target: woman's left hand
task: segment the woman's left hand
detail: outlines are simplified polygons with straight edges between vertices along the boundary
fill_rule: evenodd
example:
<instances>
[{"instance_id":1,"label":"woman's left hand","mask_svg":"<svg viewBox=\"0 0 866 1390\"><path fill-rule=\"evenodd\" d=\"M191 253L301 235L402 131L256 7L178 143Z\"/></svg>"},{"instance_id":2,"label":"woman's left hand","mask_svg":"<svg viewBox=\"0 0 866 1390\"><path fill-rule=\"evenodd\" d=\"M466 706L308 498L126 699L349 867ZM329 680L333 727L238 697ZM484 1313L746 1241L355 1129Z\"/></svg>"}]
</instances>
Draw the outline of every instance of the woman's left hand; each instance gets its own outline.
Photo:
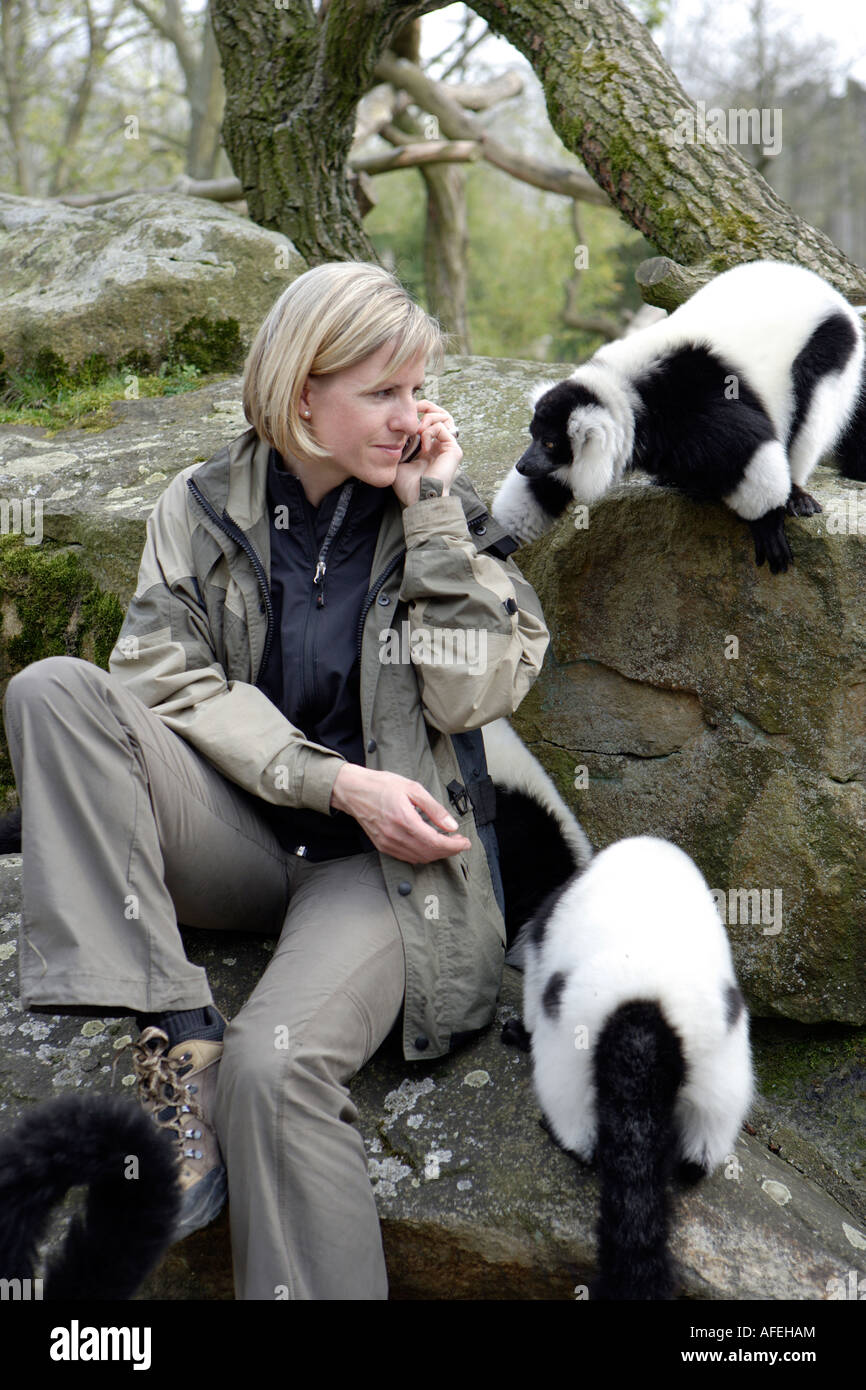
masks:
<instances>
[{"instance_id":1,"label":"woman's left hand","mask_svg":"<svg viewBox=\"0 0 866 1390\"><path fill-rule=\"evenodd\" d=\"M422 398L417 402L420 418L418 429L421 439L421 451L409 462L399 464L393 488L400 501L408 506L418 500L421 476L430 476L441 480L443 484L443 495L448 495L451 483L459 468L463 455L455 436L455 422L448 412L434 403Z\"/></svg>"}]
</instances>

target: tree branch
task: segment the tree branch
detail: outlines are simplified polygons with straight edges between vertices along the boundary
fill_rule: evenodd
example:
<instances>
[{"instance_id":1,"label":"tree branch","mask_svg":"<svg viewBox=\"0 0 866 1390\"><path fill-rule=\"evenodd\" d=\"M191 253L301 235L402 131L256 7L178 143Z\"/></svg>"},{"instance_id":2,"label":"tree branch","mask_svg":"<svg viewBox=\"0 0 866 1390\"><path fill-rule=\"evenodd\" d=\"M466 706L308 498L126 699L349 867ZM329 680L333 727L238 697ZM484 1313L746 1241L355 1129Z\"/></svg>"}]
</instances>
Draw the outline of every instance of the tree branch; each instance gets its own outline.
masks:
<instances>
[{"instance_id":1,"label":"tree branch","mask_svg":"<svg viewBox=\"0 0 866 1390\"><path fill-rule=\"evenodd\" d=\"M626 218L666 257L684 267L707 266L714 274L743 260L767 258L801 262L825 277L854 302L866 297L866 271L854 265L824 234L796 216L733 146L676 138L684 113L694 116L695 105L688 99L645 29L619 0L593 0L588 7L579 0L523 0L516 6L501 0L473 0L473 8L522 52L541 78L552 126ZM656 300L656 285L643 285L642 292L649 301L670 308L669 293Z\"/></svg>"},{"instance_id":2,"label":"tree branch","mask_svg":"<svg viewBox=\"0 0 866 1390\"><path fill-rule=\"evenodd\" d=\"M405 89L417 104L436 118L443 133L452 139L480 141L485 159L511 176L540 188L601 206L610 206L610 200L588 175L577 169L550 165L509 148L491 135L481 123L467 113L458 101L438 83L433 81L416 65L387 53L377 61L375 72L377 77Z\"/></svg>"},{"instance_id":3,"label":"tree branch","mask_svg":"<svg viewBox=\"0 0 866 1390\"><path fill-rule=\"evenodd\" d=\"M436 163L462 163L474 161L481 157L481 148L475 141L452 142L414 139L401 144L400 148L393 152L361 159L355 158L349 161L351 169L373 175L404 168Z\"/></svg>"}]
</instances>

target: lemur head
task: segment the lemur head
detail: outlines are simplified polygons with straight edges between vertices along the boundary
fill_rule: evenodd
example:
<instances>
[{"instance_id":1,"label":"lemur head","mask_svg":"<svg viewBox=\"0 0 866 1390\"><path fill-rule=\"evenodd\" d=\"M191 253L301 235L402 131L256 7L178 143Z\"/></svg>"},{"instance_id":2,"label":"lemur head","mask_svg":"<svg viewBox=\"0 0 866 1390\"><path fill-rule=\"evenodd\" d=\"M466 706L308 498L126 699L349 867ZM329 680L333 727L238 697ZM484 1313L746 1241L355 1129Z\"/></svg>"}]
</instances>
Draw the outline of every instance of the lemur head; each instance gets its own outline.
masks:
<instances>
[{"instance_id":1,"label":"lemur head","mask_svg":"<svg viewBox=\"0 0 866 1390\"><path fill-rule=\"evenodd\" d=\"M590 503L600 498L621 472L623 464L624 434L621 424L596 392L574 376L553 385L543 384L534 397L534 413L529 429L533 440L516 465L517 472L528 478L551 476L568 487L577 501Z\"/></svg>"}]
</instances>

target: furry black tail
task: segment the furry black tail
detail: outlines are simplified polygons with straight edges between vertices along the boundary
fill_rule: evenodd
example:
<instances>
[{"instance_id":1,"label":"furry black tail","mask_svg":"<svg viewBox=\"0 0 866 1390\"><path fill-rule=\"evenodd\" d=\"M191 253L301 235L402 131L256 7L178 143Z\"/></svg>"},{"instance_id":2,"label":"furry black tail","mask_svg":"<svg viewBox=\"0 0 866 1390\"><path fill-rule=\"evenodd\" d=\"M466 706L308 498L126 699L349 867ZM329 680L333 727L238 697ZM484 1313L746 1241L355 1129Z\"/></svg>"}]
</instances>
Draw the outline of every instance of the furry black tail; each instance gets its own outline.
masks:
<instances>
[{"instance_id":1,"label":"furry black tail","mask_svg":"<svg viewBox=\"0 0 866 1390\"><path fill-rule=\"evenodd\" d=\"M668 1246L669 1184L675 1167L676 1144L672 1107L686 1071L680 1042L654 1002L632 1000L613 1012L600 1036L594 1058L598 1122L597 1155L601 1190L598 1236L600 1277L592 1291L592 1297L611 1299L671 1299L674 1281Z\"/></svg>"},{"instance_id":2,"label":"furry black tail","mask_svg":"<svg viewBox=\"0 0 866 1390\"><path fill-rule=\"evenodd\" d=\"M834 447L833 451L842 475L853 480L866 481L866 363L864 363L857 406L842 436Z\"/></svg>"},{"instance_id":3,"label":"furry black tail","mask_svg":"<svg viewBox=\"0 0 866 1390\"><path fill-rule=\"evenodd\" d=\"M19 807L0 817L0 855L21 852L21 811Z\"/></svg>"},{"instance_id":4,"label":"furry black tail","mask_svg":"<svg viewBox=\"0 0 866 1390\"><path fill-rule=\"evenodd\" d=\"M496 785L496 830L504 895L507 945L512 945L521 927L532 917L551 890L559 888L581 867L573 850L563 837L562 828L549 810L526 792Z\"/></svg>"},{"instance_id":5,"label":"furry black tail","mask_svg":"<svg viewBox=\"0 0 866 1390\"><path fill-rule=\"evenodd\" d=\"M9 1279L32 1279L37 1244L45 1232L51 1210L72 1185L89 1187L85 1212L73 1219L63 1247L43 1276L45 1299L129 1299L170 1243L180 1206L176 1150L171 1135L155 1126L142 1108L116 1097L68 1095L34 1108L0 1142L0 1276Z\"/></svg>"}]
</instances>

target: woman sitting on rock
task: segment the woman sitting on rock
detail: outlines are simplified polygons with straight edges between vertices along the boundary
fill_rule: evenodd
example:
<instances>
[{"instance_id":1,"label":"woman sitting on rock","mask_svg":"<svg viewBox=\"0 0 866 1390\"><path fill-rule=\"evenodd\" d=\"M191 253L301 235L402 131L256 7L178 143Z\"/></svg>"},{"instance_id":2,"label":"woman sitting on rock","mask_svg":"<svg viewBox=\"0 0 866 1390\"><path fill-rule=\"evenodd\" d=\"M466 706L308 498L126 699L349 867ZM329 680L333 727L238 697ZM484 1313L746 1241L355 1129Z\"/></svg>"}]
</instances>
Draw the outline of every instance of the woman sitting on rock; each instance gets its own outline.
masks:
<instances>
[{"instance_id":1,"label":"woman sitting on rock","mask_svg":"<svg viewBox=\"0 0 866 1390\"><path fill-rule=\"evenodd\" d=\"M462 473L454 423L446 410L422 397L427 359L442 357L441 331L388 272L369 263L323 264L302 275L278 298L252 345L243 379L248 431L208 460L181 470L152 509L136 590L106 672L84 660L57 656L33 663L10 681L5 702L6 727L23 809L24 926L21 965L22 1003L44 1012L135 1013L142 1032L134 1048L139 1097L156 1121L177 1134L184 1200L178 1238L212 1220L229 1196L236 1293L242 1299L370 1299L387 1297L387 1279L375 1203L348 1084L400 1019L404 1057L430 1061L491 1020L501 979L504 937L480 735L465 734L517 708L539 672L548 639L538 599L508 555L514 545L489 517ZM245 1006L228 1025L214 1006L205 972L185 957L177 924L277 936L271 961ZM409 462L400 459L420 432L420 450Z\"/></svg>"}]
</instances>

